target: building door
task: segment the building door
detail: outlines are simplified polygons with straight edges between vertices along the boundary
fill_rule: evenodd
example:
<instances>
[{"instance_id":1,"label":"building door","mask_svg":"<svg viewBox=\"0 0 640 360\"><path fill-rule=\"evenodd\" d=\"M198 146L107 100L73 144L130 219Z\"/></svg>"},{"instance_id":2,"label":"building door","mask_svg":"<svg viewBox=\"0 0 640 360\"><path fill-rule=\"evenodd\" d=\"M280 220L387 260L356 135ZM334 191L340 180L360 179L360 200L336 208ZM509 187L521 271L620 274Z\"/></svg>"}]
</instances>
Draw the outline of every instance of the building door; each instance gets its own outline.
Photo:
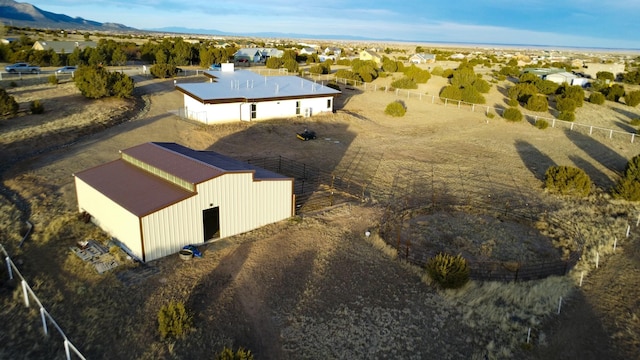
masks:
<instances>
[{"instance_id":1,"label":"building door","mask_svg":"<svg viewBox=\"0 0 640 360\"><path fill-rule=\"evenodd\" d=\"M203 210L203 218L204 240L205 242L209 240L219 238L220 236L220 228L219 207L215 207Z\"/></svg>"}]
</instances>

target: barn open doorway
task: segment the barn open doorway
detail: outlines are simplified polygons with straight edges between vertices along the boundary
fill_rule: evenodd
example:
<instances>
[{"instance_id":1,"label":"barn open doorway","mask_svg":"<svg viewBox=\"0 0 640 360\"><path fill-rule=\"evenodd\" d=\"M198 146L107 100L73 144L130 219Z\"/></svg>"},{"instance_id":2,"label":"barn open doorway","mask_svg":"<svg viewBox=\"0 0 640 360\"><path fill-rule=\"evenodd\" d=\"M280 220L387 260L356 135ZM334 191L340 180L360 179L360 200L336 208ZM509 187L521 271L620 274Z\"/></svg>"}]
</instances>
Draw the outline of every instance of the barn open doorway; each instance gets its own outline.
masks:
<instances>
[{"instance_id":1,"label":"barn open doorway","mask_svg":"<svg viewBox=\"0 0 640 360\"><path fill-rule=\"evenodd\" d=\"M203 216L204 238L205 242L210 240L215 239L220 237L220 226L219 207L215 207L203 210Z\"/></svg>"}]
</instances>

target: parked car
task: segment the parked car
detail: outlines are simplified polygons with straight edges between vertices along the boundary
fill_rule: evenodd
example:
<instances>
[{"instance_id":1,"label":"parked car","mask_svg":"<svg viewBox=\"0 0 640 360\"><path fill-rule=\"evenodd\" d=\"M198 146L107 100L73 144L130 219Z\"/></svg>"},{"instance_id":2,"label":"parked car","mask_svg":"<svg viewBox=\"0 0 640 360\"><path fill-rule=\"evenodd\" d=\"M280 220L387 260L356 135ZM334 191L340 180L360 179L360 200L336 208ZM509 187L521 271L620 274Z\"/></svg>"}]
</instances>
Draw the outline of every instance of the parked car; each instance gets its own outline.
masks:
<instances>
[{"instance_id":1,"label":"parked car","mask_svg":"<svg viewBox=\"0 0 640 360\"><path fill-rule=\"evenodd\" d=\"M65 66L56 70L56 73L61 74L73 73L73 72L77 71L77 67L75 66Z\"/></svg>"},{"instance_id":2,"label":"parked car","mask_svg":"<svg viewBox=\"0 0 640 360\"><path fill-rule=\"evenodd\" d=\"M30 65L27 63L14 63L16 64L9 65L5 67L5 70L9 73L39 73L40 71L40 67L36 66Z\"/></svg>"}]
</instances>

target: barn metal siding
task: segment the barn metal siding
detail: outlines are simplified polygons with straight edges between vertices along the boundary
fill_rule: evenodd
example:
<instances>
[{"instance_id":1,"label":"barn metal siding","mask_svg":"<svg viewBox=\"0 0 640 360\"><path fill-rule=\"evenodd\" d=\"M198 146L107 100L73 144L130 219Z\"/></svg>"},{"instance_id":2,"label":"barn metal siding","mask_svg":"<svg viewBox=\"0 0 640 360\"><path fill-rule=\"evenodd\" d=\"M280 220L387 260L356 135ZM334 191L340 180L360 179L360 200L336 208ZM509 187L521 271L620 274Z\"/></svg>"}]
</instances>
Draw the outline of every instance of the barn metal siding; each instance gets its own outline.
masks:
<instances>
[{"instance_id":1,"label":"barn metal siding","mask_svg":"<svg viewBox=\"0 0 640 360\"><path fill-rule=\"evenodd\" d=\"M292 201L293 192L292 179L253 181L253 173L229 173L197 185L197 195L146 216L142 220L142 227L144 235L145 259L149 261L175 253L188 244L201 244L204 240L203 210L215 207L220 208L220 238L227 237L249 231L264 225L292 217Z\"/></svg>"},{"instance_id":2,"label":"barn metal siding","mask_svg":"<svg viewBox=\"0 0 640 360\"><path fill-rule=\"evenodd\" d=\"M92 219L95 224L128 247L132 254L142 259L143 255L139 218L116 203L77 177L75 177L75 184L79 210L81 212L85 211L92 215Z\"/></svg>"}]
</instances>

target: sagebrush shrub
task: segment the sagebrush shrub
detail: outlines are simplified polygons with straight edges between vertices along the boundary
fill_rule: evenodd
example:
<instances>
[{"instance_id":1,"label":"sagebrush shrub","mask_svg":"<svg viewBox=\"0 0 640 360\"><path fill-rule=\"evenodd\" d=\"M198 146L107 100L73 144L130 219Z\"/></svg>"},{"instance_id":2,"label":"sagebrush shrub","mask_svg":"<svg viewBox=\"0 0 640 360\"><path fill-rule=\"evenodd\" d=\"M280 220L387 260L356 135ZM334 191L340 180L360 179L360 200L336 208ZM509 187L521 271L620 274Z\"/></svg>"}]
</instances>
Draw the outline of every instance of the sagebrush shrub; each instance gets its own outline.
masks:
<instances>
[{"instance_id":1,"label":"sagebrush shrub","mask_svg":"<svg viewBox=\"0 0 640 360\"><path fill-rule=\"evenodd\" d=\"M48 83L54 85L56 85L60 82L59 81L56 75L50 75L48 78Z\"/></svg>"},{"instance_id":2,"label":"sagebrush shrub","mask_svg":"<svg viewBox=\"0 0 640 360\"><path fill-rule=\"evenodd\" d=\"M40 100L35 100L31 102L30 106L30 110L32 114L40 114L44 113L45 110L43 105Z\"/></svg>"},{"instance_id":3,"label":"sagebrush shrub","mask_svg":"<svg viewBox=\"0 0 640 360\"><path fill-rule=\"evenodd\" d=\"M640 118L633 118L635 119L631 119L629 123L631 124L629 125L636 126L640 125Z\"/></svg>"},{"instance_id":4,"label":"sagebrush shrub","mask_svg":"<svg viewBox=\"0 0 640 360\"><path fill-rule=\"evenodd\" d=\"M389 104L388 104L385 110L385 114L395 117L401 117L405 115L406 111L405 105L398 101L395 101Z\"/></svg>"},{"instance_id":5,"label":"sagebrush shrub","mask_svg":"<svg viewBox=\"0 0 640 360\"><path fill-rule=\"evenodd\" d=\"M568 166L550 166L545 173L545 187L551 192L563 195L579 196L580 197L586 196L590 193L592 184L589 176L581 169Z\"/></svg>"},{"instance_id":6,"label":"sagebrush shrub","mask_svg":"<svg viewBox=\"0 0 640 360\"><path fill-rule=\"evenodd\" d=\"M390 84L395 88L402 89L417 89L418 87L417 83L413 80L405 76L405 77L402 78L394 81Z\"/></svg>"},{"instance_id":7,"label":"sagebrush shrub","mask_svg":"<svg viewBox=\"0 0 640 360\"><path fill-rule=\"evenodd\" d=\"M547 111L548 109L548 101L546 96L542 95L534 95L529 98L525 106L526 109L533 111L540 112Z\"/></svg>"},{"instance_id":8,"label":"sagebrush shrub","mask_svg":"<svg viewBox=\"0 0 640 360\"><path fill-rule=\"evenodd\" d=\"M633 107L635 107L640 104L640 90L635 90L628 93L626 93L624 97L626 105Z\"/></svg>"},{"instance_id":9,"label":"sagebrush shrub","mask_svg":"<svg viewBox=\"0 0 640 360\"><path fill-rule=\"evenodd\" d=\"M600 92L592 92L589 97L589 102L595 104L600 105L604 103L605 101L605 95Z\"/></svg>"},{"instance_id":10,"label":"sagebrush shrub","mask_svg":"<svg viewBox=\"0 0 640 360\"><path fill-rule=\"evenodd\" d=\"M504 119L509 120L507 121L517 122L522 120L523 116L521 112L516 108L515 107L512 107L505 109L502 115Z\"/></svg>"},{"instance_id":11,"label":"sagebrush shrub","mask_svg":"<svg viewBox=\"0 0 640 360\"><path fill-rule=\"evenodd\" d=\"M495 113L490 112L486 114L486 117L490 119L496 118L495 117Z\"/></svg>"},{"instance_id":12,"label":"sagebrush shrub","mask_svg":"<svg viewBox=\"0 0 640 360\"><path fill-rule=\"evenodd\" d=\"M162 306L158 313L158 321L159 331L162 338L166 338L170 337L177 338L183 338L192 326L193 320L182 302L175 302L173 301L163 306Z\"/></svg>"},{"instance_id":13,"label":"sagebrush shrub","mask_svg":"<svg viewBox=\"0 0 640 360\"><path fill-rule=\"evenodd\" d=\"M542 130L542 129L546 129L549 125L549 123L545 120L541 119L537 119L535 122L534 126Z\"/></svg>"},{"instance_id":14,"label":"sagebrush shrub","mask_svg":"<svg viewBox=\"0 0 640 360\"><path fill-rule=\"evenodd\" d=\"M13 96L9 94L6 90L0 88L0 116L6 116L11 117L16 116L19 110L19 105Z\"/></svg>"},{"instance_id":15,"label":"sagebrush shrub","mask_svg":"<svg viewBox=\"0 0 640 360\"><path fill-rule=\"evenodd\" d=\"M640 155L637 155L627 162L623 175L612 190L612 194L614 198L623 199L630 201L640 201Z\"/></svg>"},{"instance_id":16,"label":"sagebrush shrub","mask_svg":"<svg viewBox=\"0 0 640 360\"><path fill-rule=\"evenodd\" d=\"M250 350L247 350L241 347L235 352L231 349L225 346L222 351L215 356L215 360L253 360L254 357Z\"/></svg>"},{"instance_id":17,"label":"sagebrush shrub","mask_svg":"<svg viewBox=\"0 0 640 360\"><path fill-rule=\"evenodd\" d=\"M467 260L465 259L459 254L455 256L444 253L440 253L428 260L426 267L427 272L431 278L443 288L448 289L452 289L459 288L466 284L469 280L470 271Z\"/></svg>"},{"instance_id":18,"label":"sagebrush shrub","mask_svg":"<svg viewBox=\"0 0 640 360\"><path fill-rule=\"evenodd\" d=\"M560 120L571 122L573 122L575 119L575 113L570 111L563 111L559 113L558 118Z\"/></svg>"}]
</instances>

